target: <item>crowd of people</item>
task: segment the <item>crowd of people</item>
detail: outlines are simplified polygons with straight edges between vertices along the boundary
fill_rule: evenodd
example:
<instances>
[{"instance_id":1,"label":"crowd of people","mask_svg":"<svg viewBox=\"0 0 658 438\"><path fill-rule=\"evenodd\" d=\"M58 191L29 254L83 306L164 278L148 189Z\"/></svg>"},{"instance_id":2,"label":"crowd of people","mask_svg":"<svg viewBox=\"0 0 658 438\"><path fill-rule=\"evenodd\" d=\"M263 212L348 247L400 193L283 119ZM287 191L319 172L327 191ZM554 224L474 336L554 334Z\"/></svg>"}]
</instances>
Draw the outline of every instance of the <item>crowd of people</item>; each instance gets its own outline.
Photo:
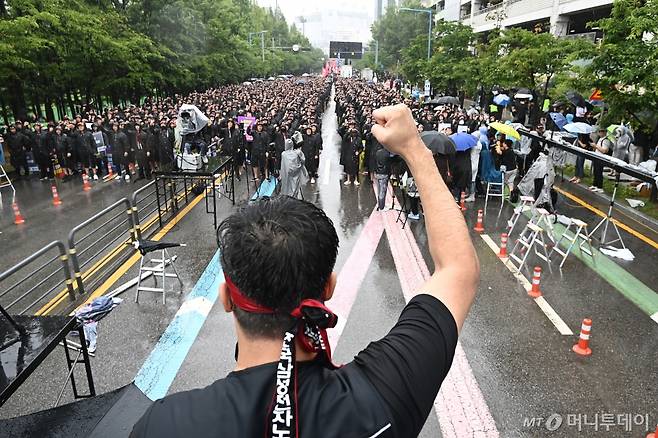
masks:
<instances>
[{"instance_id":1,"label":"crowd of people","mask_svg":"<svg viewBox=\"0 0 658 438\"><path fill-rule=\"evenodd\" d=\"M59 121L19 121L0 129L0 142L19 176L29 176L28 153L38 166L40 179L47 180L58 174L66 180L80 174L96 180L111 170L124 180L150 178L154 170L170 170L177 167L177 154L197 152L232 156L238 179L250 163L253 174L247 176L257 181L281 176L282 165L292 177L282 185L282 192L301 198L301 188L308 182L315 183L322 149L322 117L334 83L338 131L341 138L340 160L345 176L343 185L360 185L360 173L379 184L380 209L384 209L383 200L390 179L398 180L408 196L411 207L410 219L420 218L414 180L402 161L387 153L372 134L373 110L384 106L404 103L410 108L419 133L437 131L448 136L463 133L471 134L477 140L472 147L457 150L447 155L435 154L436 164L456 200L474 201L476 193L483 193L486 182L499 182L501 173L511 193L544 149L539 141L524 137L520 140L509 137L488 125L501 119L504 107L491 105L488 112L475 105L465 108L454 102L442 104L406 96L399 84L393 81L370 82L360 79L310 77L239 84L158 100L147 99L141 106L132 105L125 108L107 108L99 112L89 108L72 118L66 117ZM532 119L529 102L514 102L510 107L511 120L504 123L517 127L524 126L540 137L549 131L561 131L560 119L567 123L580 122L592 125L598 121L587 108L555 105L550 112ZM645 153L633 144L633 132L623 125L609 131L601 127L590 134L573 135L570 140L577 146L637 164ZM179 107L183 104L195 105L208 118L207 125L197 132L181 136ZM593 191L602 191L603 166L593 162ZM579 183L584 174L584 158L575 161L575 175L571 181Z\"/></svg>"},{"instance_id":2,"label":"crowd of people","mask_svg":"<svg viewBox=\"0 0 658 438\"><path fill-rule=\"evenodd\" d=\"M56 175L68 179L85 173L90 179L96 180L111 171L127 181L151 177L154 170L168 171L176 166L176 154L182 151L218 154L233 157L238 177L247 162L251 162L255 179L278 175L287 140L296 132L300 132L299 142L293 143L294 148L301 148L306 156L305 167L313 183L317 173L319 154L322 149L321 128L321 116L330 94L331 86L323 78L293 79L256 82L250 84L232 85L160 100L148 99L141 105L131 105L125 108L107 108L101 111L88 108L71 118L67 116L58 121L17 121L9 126L0 127L0 147L4 147L18 178L30 177L29 158L38 166L41 180L50 180ZM208 124L198 132L181 136L177 126L181 104L192 104L208 117Z\"/></svg>"},{"instance_id":3,"label":"crowd of people","mask_svg":"<svg viewBox=\"0 0 658 438\"><path fill-rule=\"evenodd\" d=\"M452 136L464 133L472 135L476 140L471 148L457 150L449 154L435 154L435 162L457 202L464 195L466 203L474 201L476 194L484 194L488 183L494 182L506 184L512 197L518 196L520 182L537 160L546 156L548 152L539 140L524 136L518 139L490 127L491 122L501 122L515 129L522 128L539 137L556 136L562 140L591 151L609 155L634 165L651 156L656 157L658 148L652 154L633 144L633 132L623 125L611 127L596 126L598 120L591 108L584 106L555 103L547 113L536 113L533 109L532 101L512 101L504 118L505 106L491 105L488 111L475 105L466 108L456 103L437 104L433 101L406 97L399 89L386 83L368 83L364 80L338 79L336 86L336 99L340 134L342 138L341 159L346 177L344 184L359 184L358 177L359 169L379 184L379 198L383 199L390 178L398 179L409 198L411 209L410 219L419 219L417 195L413 179L402 162L389 154L378 152L382 147L370 132L373 123L372 111L381 106L403 103L410 108L420 134L430 131ZM592 163L593 183L589 190L602 192L604 167L600 162ZM591 126L590 133L578 135L565 132L564 126L575 121ZM579 183L584 174L585 158L579 157L575 160L575 175L571 182ZM564 164L564 153L561 160L555 164ZM385 209L384 204L380 201L379 209Z\"/></svg>"}]
</instances>

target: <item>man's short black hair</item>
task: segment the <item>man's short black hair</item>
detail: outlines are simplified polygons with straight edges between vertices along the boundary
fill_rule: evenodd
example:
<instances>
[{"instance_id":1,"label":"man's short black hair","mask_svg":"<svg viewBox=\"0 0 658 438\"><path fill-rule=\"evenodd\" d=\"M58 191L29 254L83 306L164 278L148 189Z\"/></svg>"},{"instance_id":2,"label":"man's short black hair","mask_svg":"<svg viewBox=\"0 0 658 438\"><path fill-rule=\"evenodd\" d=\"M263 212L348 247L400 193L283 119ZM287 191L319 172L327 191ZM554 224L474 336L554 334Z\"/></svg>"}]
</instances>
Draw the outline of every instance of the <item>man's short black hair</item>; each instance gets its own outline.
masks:
<instances>
[{"instance_id":1,"label":"man's short black hair","mask_svg":"<svg viewBox=\"0 0 658 438\"><path fill-rule=\"evenodd\" d=\"M287 315L305 298L319 299L334 268L338 246L338 237L332 222L321 209L311 203L285 196L265 198L247 205L221 223L217 230L217 237L223 271L244 295L262 305L277 310L275 315L247 313L239 309L234 309L238 321L247 334L256 337L279 338L293 325L293 319Z\"/></svg>"}]
</instances>

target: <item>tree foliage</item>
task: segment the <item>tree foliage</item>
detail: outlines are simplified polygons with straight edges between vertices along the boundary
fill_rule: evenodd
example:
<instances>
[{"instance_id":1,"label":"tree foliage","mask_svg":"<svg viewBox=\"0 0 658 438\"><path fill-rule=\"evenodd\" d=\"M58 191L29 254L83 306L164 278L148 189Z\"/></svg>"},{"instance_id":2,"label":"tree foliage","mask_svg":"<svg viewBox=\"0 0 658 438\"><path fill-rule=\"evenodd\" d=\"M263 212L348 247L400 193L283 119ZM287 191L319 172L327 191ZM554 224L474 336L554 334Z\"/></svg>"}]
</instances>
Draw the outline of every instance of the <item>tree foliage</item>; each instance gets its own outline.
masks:
<instances>
[{"instance_id":1,"label":"tree foliage","mask_svg":"<svg viewBox=\"0 0 658 438\"><path fill-rule=\"evenodd\" d=\"M240 81L253 76L266 76L284 73L298 73L321 68L323 53L316 49L294 53L289 49L294 43L309 49L309 41L293 27L288 26L281 12L257 7L251 0L199 0L192 2L177 0L0 0L0 93L0 106L3 110L8 103L15 117L24 119L30 110L40 116L42 103L48 119L54 118L53 107L60 113L73 110L82 104L101 105L105 102L119 103L122 99L136 101L142 96L156 93L165 95ZM249 44L249 32L265 31L263 61L260 35L252 35L253 44Z\"/></svg>"},{"instance_id":2,"label":"tree foliage","mask_svg":"<svg viewBox=\"0 0 658 438\"><path fill-rule=\"evenodd\" d=\"M658 106L658 33L658 0L617 0L614 4L611 16L592 24L601 28L604 36L592 59L591 64L585 68L584 81L601 90L609 109L605 116L607 122L629 121L648 132L658 129L655 111Z\"/></svg>"},{"instance_id":3,"label":"tree foliage","mask_svg":"<svg viewBox=\"0 0 658 438\"><path fill-rule=\"evenodd\" d=\"M389 7L380 19L374 23L371 29L373 40L379 41L379 62L386 70L396 71L398 64L403 62L403 50L410 46L416 39L424 41L426 48L428 28L428 14L400 10L397 8ZM400 5L402 7L422 9L420 2L416 0L409 0L407 1L402 1ZM424 58L426 58L426 49L422 53ZM370 46L374 48L376 44L372 43Z\"/></svg>"}]
</instances>

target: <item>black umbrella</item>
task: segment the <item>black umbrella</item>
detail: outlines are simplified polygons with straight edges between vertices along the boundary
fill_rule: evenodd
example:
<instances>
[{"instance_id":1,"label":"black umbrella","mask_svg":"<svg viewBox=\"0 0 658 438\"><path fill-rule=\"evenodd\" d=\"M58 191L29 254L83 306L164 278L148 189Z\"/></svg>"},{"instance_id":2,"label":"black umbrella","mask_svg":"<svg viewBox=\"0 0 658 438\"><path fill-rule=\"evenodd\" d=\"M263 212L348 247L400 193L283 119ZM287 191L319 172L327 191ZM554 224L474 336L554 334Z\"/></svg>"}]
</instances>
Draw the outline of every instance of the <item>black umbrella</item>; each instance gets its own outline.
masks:
<instances>
[{"instance_id":1,"label":"black umbrella","mask_svg":"<svg viewBox=\"0 0 658 438\"><path fill-rule=\"evenodd\" d=\"M446 135L437 131L425 131L420 134L421 139L428 148L434 155L438 154L443 155L452 155L456 153L456 146L453 140Z\"/></svg>"},{"instance_id":2,"label":"black umbrella","mask_svg":"<svg viewBox=\"0 0 658 438\"><path fill-rule=\"evenodd\" d=\"M436 98L429 101L428 103L436 105L459 105L460 103L459 99L455 97L451 96L441 96L443 97Z\"/></svg>"},{"instance_id":3,"label":"black umbrella","mask_svg":"<svg viewBox=\"0 0 658 438\"><path fill-rule=\"evenodd\" d=\"M515 93L514 97L515 99L524 100L524 99L531 100L533 99L533 94L531 90L527 88L521 88Z\"/></svg>"},{"instance_id":4,"label":"black umbrella","mask_svg":"<svg viewBox=\"0 0 658 438\"><path fill-rule=\"evenodd\" d=\"M575 91L570 91L566 93L567 100L568 99L573 105L581 107L585 107L587 106L587 102L585 100L582 95L581 95Z\"/></svg>"}]
</instances>

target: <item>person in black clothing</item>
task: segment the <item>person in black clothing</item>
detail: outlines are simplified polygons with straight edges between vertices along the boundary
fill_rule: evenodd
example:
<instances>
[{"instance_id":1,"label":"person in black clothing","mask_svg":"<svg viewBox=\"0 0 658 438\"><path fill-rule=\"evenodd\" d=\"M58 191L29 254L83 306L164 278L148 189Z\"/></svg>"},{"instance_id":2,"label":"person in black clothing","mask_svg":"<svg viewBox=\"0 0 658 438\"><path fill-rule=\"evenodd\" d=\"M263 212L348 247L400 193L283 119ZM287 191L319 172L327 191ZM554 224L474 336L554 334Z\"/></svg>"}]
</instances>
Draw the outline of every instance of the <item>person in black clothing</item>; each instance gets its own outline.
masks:
<instances>
[{"instance_id":1,"label":"person in black clothing","mask_svg":"<svg viewBox=\"0 0 658 438\"><path fill-rule=\"evenodd\" d=\"M243 135L237 127L232 119L229 119L225 129L221 134L223 139L222 146L222 156L233 157L233 164L236 177L240 180L241 176L241 172L240 170L243 164L244 160Z\"/></svg>"},{"instance_id":2,"label":"person in black clothing","mask_svg":"<svg viewBox=\"0 0 658 438\"><path fill-rule=\"evenodd\" d=\"M475 296L479 279L479 264L464 218L439 175L430 152L417 135L411 113L405 105L375 110L373 133L391 152L402 156L415 176L425 209L429 248L436 269L432 275L405 307L396 324L383 339L371 343L349 363L339 368L332 365L325 331L336 324L336 317L325 304L332 296L336 282L334 270L339 241L334 226L322 210L312 204L289 197L265 198L247 205L219 225L217 236L225 282L220 285L219 295L223 308L234 315L237 331L236 370L205 388L169 395L155 402L132 429L131 437L225 437L229 438L318 437L326 438L351 437L412 438L420 433L454 357L458 334Z\"/></svg>"},{"instance_id":3,"label":"person in black clothing","mask_svg":"<svg viewBox=\"0 0 658 438\"><path fill-rule=\"evenodd\" d=\"M40 180L44 181L49 179L54 178L52 159L53 152L50 147L49 136L47 132L42 130L41 124L35 124L34 141L32 150L34 158L40 170Z\"/></svg>"},{"instance_id":4,"label":"person in black clothing","mask_svg":"<svg viewBox=\"0 0 658 438\"><path fill-rule=\"evenodd\" d=\"M267 155L270 135L264 130L263 122L259 121L256 126L256 130L252 132L253 140L251 154L251 162L253 173L253 178L255 182L259 179L269 178L269 174L267 171Z\"/></svg>"},{"instance_id":5,"label":"person in black clothing","mask_svg":"<svg viewBox=\"0 0 658 438\"><path fill-rule=\"evenodd\" d=\"M95 171L92 173L93 168L92 163L92 158L96 150L96 144L90 131L86 130L85 124L81 122L77 124L77 129L72 135L72 146L77 163L84 171L89 178L95 177Z\"/></svg>"},{"instance_id":6,"label":"person in black clothing","mask_svg":"<svg viewBox=\"0 0 658 438\"><path fill-rule=\"evenodd\" d=\"M10 154L10 163L17 173L19 178L21 177L21 170L23 170L23 176L28 177L30 172L28 167L26 153L28 140L22 133L18 131L16 125L11 125L9 128L9 132L5 139L8 150Z\"/></svg>"},{"instance_id":7,"label":"person in black clothing","mask_svg":"<svg viewBox=\"0 0 658 438\"><path fill-rule=\"evenodd\" d=\"M516 155L514 154L512 141L503 137L505 136L499 133L499 137L492 150L496 169L505 171L505 181L511 192L514 188L514 181L517 175L516 162Z\"/></svg>"},{"instance_id":8,"label":"person in black clothing","mask_svg":"<svg viewBox=\"0 0 658 438\"><path fill-rule=\"evenodd\" d=\"M130 147L128 138L117 122L112 125L112 130L109 137L109 141L112 151L113 164L117 167L117 175L116 179L120 179L122 175L126 180L130 180L129 155Z\"/></svg>"},{"instance_id":9,"label":"person in black clothing","mask_svg":"<svg viewBox=\"0 0 658 438\"><path fill-rule=\"evenodd\" d=\"M377 182L378 189L378 193L377 197L378 201L378 210L385 210L385 201L391 170L391 160L390 153L384 147L380 146L375 153L375 159L376 165L374 170L375 178Z\"/></svg>"},{"instance_id":10,"label":"person in black clothing","mask_svg":"<svg viewBox=\"0 0 658 438\"><path fill-rule=\"evenodd\" d=\"M51 137L51 142L55 151L57 161L62 169L64 174L63 180L67 181L73 176L73 166L72 151L68 136L64 134L61 126L57 126L54 131L53 135Z\"/></svg>"},{"instance_id":11,"label":"person in black clothing","mask_svg":"<svg viewBox=\"0 0 658 438\"><path fill-rule=\"evenodd\" d=\"M302 152L304 153L305 159L305 166L312 184L315 183L319 162L320 146L317 142L317 137L313 135L313 131L311 126L307 126L303 134Z\"/></svg>"},{"instance_id":12,"label":"person in black clothing","mask_svg":"<svg viewBox=\"0 0 658 438\"><path fill-rule=\"evenodd\" d=\"M360 134L356 127L356 121L350 120L346 128L338 131L342 138L341 153L341 164L343 164L346 177L344 184L345 185L353 184L357 186L360 184L358 180L359 160L359 155L363 147L363 146Z\"/></svg>"}]
</instances>

